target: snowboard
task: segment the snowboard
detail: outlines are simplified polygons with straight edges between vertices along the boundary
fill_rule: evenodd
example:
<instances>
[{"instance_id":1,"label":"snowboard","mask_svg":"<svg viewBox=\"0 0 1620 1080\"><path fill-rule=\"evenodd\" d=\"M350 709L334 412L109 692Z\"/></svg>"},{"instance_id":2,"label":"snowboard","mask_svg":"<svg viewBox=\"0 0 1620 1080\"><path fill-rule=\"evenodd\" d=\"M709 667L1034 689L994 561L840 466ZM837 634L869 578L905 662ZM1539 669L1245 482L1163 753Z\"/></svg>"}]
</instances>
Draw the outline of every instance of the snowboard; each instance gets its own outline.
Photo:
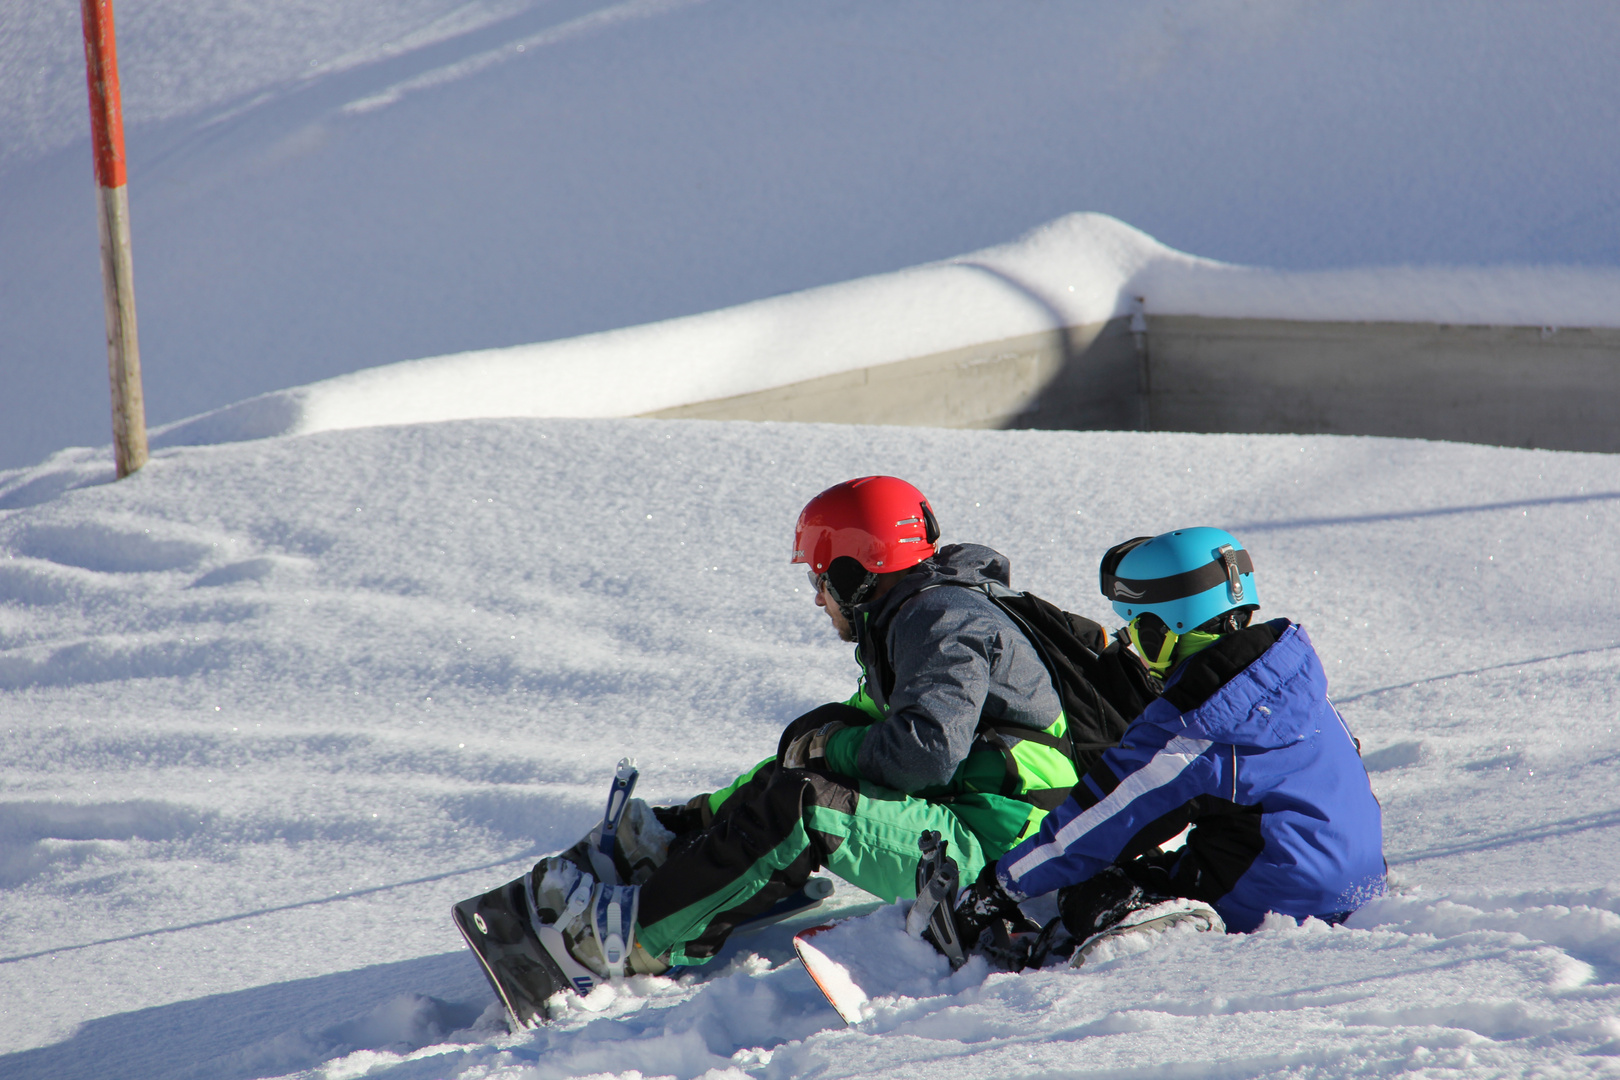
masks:
<instances>
[{"instance_id":1,"label":"snowboard","mask_svg":"<svg viewBox=\"0 0 1620 1080\"><path fill-rule=\"evenodd\" d=\"M481 895L459 902L452 907L453 921L518 1030L546 1017L546 1001L557 993L572 989L587 994L596 981L596 976L572 962L560 939L549 949L531 927L523 877ZM581 970L569 972L559 962L559 957Z\"/></svg>"},{"instance_id":2,"label":"snowboard","mask_svg":"<svg viewBox=\"0 0 1620 1080\"><path fill-rule=\"evenodd\" d=\"M875 1002L890 997L929 997L959 989L985 977L990 969L983 957L972 956L963 967L954 972L948 959L928 942L907 933L905 926L906 901L899 901L870 914L810 928L795 935L792 944L807 973L845 1023L855 1025L874 1014Z\"/></svg>"},{"instance_id":3,"label":"snowboard","mask_svg":"<svg viewBox=\"0 0 1620 1080\"><path fill-rule=\"evenodd\" d=\"M948 853L948 843L935 831L925 831L919 838L920 857L916 874L916 899L908 904L902 901L866 916L807 929L793 936L794 949L809 975L846 1024L855 1024L869 1015L869 1002L876 997L937 993L940 983L968 963L951 911L959 882L958 866Z\"/></svg>"},{"instance_id":4,"label":"snowboard","mask_svg":"<svg viewBox=\"0 0 1620 1080\"><path fill-rule=\"evenodd\" d=\"M546 1001L561 992L588 994L603 978L574 960L567 950L561 932L531 920L524 878L519 878L485 894L459 902L451 910L455 924L518 1031L547 1019ZM732 936L749 934L813 909L833 893L833 882L825 878L811 878L804 887L777 902L770 909L737 925ZM680 969L670 969L669 976L680 974Z\"/></svg>"},{"instance_id":5,"label":"snowboard","mask_svg":"<svg viewBox=\"0 0 1620 1080\"><path fill-rule=\"evenodd\" d=\"M453 904L452 919L518 1031L547 1018L546 1002L559 993L589 994L604 978L574 959L561 932L540 920L529 893L529 878L527 874L487 893ZM626 756L617 763L596 845L586 850L596 880L602 883L587 914L614 980L622 979L634 930L637 895L632 887L619 885L614 860L616 837L640 773L634 760ZM732 935L747 934L796 916L820 904L835 891L831 880L812 877L799 889L735 926ZM664 974L675 977L685 969L673 968Z\"/></svg>"},{"instance_id":6,"label":"snowboard","mask_svg":"<svg viewBox=\"0 0 1620 1080\"><path fill-rule=\"evenodd\" d=\"M1224 933L1224 924L1213 910L1199 901L1167 900L1128 915L1118 923L1079 942L1071 940L1049 943L1035 940L1045 935L1016 935L1012 940L996 943L987 936L960 964L918 930L918 917L908 917L920 907L900 901L873 914L807 929L794 936L793 945L808 974L846 1024L854 1025L874 1015L881 999L897 997L922 998L954 993L979 982L993 970L1018 970L1055 963L1076 969L1090 961L1112 960L1147 947L1154 938L1172 930ZM1063 938L1067 934L1049 924ZM1028 963L1017 958L1023 952Z\"/></svg>"}]
</instances>

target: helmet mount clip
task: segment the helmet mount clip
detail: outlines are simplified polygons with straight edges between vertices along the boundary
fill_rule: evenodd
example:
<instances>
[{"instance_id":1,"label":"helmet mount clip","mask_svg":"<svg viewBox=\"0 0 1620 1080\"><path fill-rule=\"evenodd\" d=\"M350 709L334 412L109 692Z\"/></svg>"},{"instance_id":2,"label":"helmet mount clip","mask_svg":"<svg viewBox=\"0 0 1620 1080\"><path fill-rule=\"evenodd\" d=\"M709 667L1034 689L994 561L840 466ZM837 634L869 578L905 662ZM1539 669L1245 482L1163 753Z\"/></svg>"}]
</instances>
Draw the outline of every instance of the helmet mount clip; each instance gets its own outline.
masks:
<instances>
[{"instance_id":1,"label":"helmet mount clip","mask_svg":"<svg viewBox=\"0 0 1620 1080\"><path fill-rule=\"evenodd\" d=\"M1241 572L1234 548L1229 544L1223 544L1216 550L1223 563L1227 578L1229 597L1233 605L1243 604L1244 599L1244 589L1241 577Z\"/></svg>"}]
</instances>

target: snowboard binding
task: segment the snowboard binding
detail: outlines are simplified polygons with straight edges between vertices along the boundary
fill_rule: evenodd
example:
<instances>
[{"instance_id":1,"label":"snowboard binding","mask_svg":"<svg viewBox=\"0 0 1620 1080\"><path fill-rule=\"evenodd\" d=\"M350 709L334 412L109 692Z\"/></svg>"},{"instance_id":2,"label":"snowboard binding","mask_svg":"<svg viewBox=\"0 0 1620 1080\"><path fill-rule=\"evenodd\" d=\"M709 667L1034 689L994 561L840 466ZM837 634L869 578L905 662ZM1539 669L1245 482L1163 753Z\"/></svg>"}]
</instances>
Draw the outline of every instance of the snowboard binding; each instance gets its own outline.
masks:
<instances>
[{"instance_id":1,"label":"snowboard binding","mask_svg":"<svg viewBox=\"0 0 1620 1080\"><path fill-rule=\"evenodd\" d=\"M529 873L494 890L453 905L452 917L517 1031L547 1019L547 1001L560 993L588 994L602 982L619 982L631 974L673 974L666 961L649 956L634 940L640 895L639 883L659 864L668 834L647 806L630 798L638 775L634 761L624 758L616 770L601 826L568 851L541 860ZM735 930L747 932L799 914L818 905L834 891L831 880L814 878L761 914L739 924Z\"/></svg>"},{"instance_id":2,"label":"snowboard binding","mask_svg":"<svg viewBox=\"0 0 1620 1080\"><path fill-rule=\"evenodd\" d=\"M919 836L920 857L917 873L917 900L907 917L907 931L930 942L950 963L953 970L962 967L969 953L981 953L997 968L1016 972L1039 963L1031 960L1041 948L1036 944L1040 927L1009 902L1010 911L998 912L986 921L976 921L957 910L960 881L958 864L948 855L948 842L932 829Z\"/></svg>"},{"instance_id":3,"label":"snowboard binding","mask_svg":"<svg viewBox=\"0 0 1620 1080\"><path fill-rule=\"evenodd\" d=\"M960 968L967 960L953 912L958 890L960 875L958 864L948 855L948 844L937 830L926 830L918 837L921 854L916 873L916 900L906 917L906 931L913 936L920 936L946 957L953 970Z\"/></svg>"}]
</instances>

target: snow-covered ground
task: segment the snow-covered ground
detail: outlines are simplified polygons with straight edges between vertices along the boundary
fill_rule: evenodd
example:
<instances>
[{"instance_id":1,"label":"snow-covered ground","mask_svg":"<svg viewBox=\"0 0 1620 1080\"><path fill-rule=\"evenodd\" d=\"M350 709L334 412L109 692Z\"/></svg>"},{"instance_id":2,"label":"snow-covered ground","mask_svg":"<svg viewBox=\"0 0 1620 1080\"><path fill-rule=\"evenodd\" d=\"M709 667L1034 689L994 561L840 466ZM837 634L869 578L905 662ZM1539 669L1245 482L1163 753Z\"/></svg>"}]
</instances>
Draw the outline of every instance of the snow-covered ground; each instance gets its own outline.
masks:
<instances>
[{"instance_id":1,"label":"snow-covered ground","mask_svg":"<svg viewBox=\"0 0 1620 1080\"><path fill-rule=\"evenodd\" d=\"M1377 439L869 429L604 418L1044 326L1052 314L1101 319L1145 292L1151 311L1617 325L1620 16L1598 2L1251 2L756 5L737 0L126 0L118 5L149 422L157 426L285 388L169 429L145 470L112 484L107 441L106 383L81 61L72 4L0 3L0 471L0 519L0 1078L246 1080L264 1077L1019 1077L1614 1076L1620 1073L1620 457ZM579 1002L547 1029L510 1036L448 919L449 903L505 881L591 825L618 757L637 755L649 799L707 791L770 750L782 723L847 691L856 669L786 558L794 513L826 484L875 470L909 476L931 495L950 539L985 541L1011 555L1016 583L1099 618L1095 560L1117 539L1194 522L1231 527L1255 554L1267 607L1310 628L1384 804L1394 893L1339 929L1274 920L1252 936L1184 936L1077 971L992 976L980 965L886 1002L846 1029L790 958L785 927L738 939L702 980L647 980ZM845 888L836 910L873 907Z\"/></svg>"},{"instance_id":2,"label":"snow-covered ground","mask_svg":"<svg viewBox=\"0 0 1620 1080\"><path fill-rule=\"evenodd\" d=\"M117 0L147 420L158 426L254 396L388 363L636 326L934 262L999 244L1078 210L1109 214L1179 250L1228 263L1301 270L1418 266L1620 266L1620 79L1620 12L1604 0L1198 0L1009 0L772 4L727 0ZM8 0L0 13L0 468L31 464L63 446L105 443L110 425L86 100L75 4Z\"/></svg>"},{"instance_id":3,"label":"snow-covered ground","mask_svg":"<svg viewBox=\"0 0 1620 1080\"><path fill-rule=\"evenodd\" d=\"M376 427L163 451L135 478L112 485L104 451L68 451L34 469L0 473L0 708L6 730L0 812L0 1075L10 1078L155 1077L945 1076L1611 1076L1620 1071L1620 564L1620 457L1362 438L948 431L623 420L509 419ZM950 538L988 542L1011 555L1016 583L1098 617L1095 559L1119 538L1199 521L1231 527L1255 553L1268 612L1302 619L1314 636L1383 802L1395 894L1338 930L1277 920L1250 937L1185 937L1075 973L965 974L890 1002L847 1030L789 958L782 929L741 940L703 981L646 981L575 1004L553 1027L509 1036L446 916L449 903L504 881L589 827L620 755L638 756L647 797L670 800L712 788L771 749L783 722L847 691L856 669L786 560L792 520L803 500L833 481L878 470L911 477L931 495Z\"/></svg>"}]
</instances>

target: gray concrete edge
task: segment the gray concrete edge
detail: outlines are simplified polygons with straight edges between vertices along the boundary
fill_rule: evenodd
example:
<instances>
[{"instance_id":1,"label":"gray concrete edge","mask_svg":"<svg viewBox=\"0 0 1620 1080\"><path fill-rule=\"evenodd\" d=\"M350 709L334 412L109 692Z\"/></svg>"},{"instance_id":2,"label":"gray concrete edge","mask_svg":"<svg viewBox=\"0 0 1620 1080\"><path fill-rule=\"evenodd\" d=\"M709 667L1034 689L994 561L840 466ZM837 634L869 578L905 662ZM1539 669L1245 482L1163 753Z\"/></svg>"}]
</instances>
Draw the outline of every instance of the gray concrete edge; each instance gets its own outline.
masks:
<instances>
[{"instance_id":1,"label":"gray concrete edge","mask_svg":"<svg viewBox=\"0 0 1620 1080\"><path fill-rule=\"evenodd\" d=\"M1466 326L1418 323L1323 322L1147 315L1014 337L646 414L653 417L1004 428L1382 435L1565 450L1620 452L1620 329Z\"/></svg>"}]
</instances>

